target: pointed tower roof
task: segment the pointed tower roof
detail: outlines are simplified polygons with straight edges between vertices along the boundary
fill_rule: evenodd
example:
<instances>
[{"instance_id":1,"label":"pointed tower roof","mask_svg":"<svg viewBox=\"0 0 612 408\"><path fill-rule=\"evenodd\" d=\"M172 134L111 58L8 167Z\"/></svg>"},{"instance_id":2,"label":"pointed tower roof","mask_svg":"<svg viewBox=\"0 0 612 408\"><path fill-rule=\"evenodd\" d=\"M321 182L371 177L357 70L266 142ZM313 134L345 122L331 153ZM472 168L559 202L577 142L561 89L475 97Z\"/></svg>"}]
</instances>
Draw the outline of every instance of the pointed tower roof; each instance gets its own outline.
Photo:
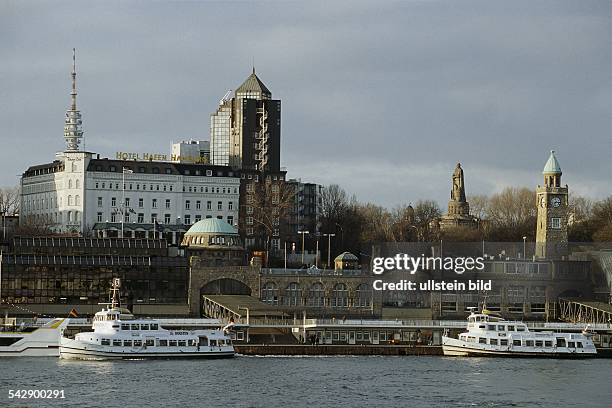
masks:
<instances>
[{"instance_id":1,"label":"pointed tower roof","mask_svg":"<svg viewBox=\"0 0 612 408\"><path fill-rule=\"evenodd\" d=\"M252 73L235 91L237 94L243 92L258 92L264 94L271 95L270 91L257 76L255 72L255 68L253 67Z\"/></svg>"},{"instance_id":2,"label":"pointed tower roof","mask_svg":"<svg viewBox=\"0 0 612 408\"><path fill-rule=\"evenodd\" d=\"M77 98L76 77L76 52L73 47L73 60L71 76L72 80L71 101L70 108L66 111L64 127L64 137L66 144L66 150L71 152L79 150L79 146L83 137L82 122L81 114L77 107L76 96Z\"/></svg>"},{"instance_id":3,"label":"pointed tower roof","mask_svg":"<svg viewBox=\"0 0 612 408\"><path fill-rule=\"evenodd\" d=\"M557 159L555 155L555 151L551 150L550 156L543 170L543 174L560 174L562 173L561 168Z\"/></svg>"}]
</instances>

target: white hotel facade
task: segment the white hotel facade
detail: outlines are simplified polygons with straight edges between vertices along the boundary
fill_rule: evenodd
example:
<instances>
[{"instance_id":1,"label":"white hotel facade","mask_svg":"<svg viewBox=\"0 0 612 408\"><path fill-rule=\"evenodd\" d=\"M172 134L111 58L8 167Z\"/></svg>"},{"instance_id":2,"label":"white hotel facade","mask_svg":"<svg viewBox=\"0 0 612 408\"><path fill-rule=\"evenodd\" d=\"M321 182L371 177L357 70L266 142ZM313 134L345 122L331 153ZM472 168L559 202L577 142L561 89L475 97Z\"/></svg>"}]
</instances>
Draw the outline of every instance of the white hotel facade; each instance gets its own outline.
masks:
<instances>
[{"instance_id":1,"label":"white hotel facade","mask_svg":"<svg viewBox=\"0 0 612 408\"><path fill-rule=\"evenodd\" d=\"M171 242L177 243L181 233L187 230L190 225L204 218L215 218L222 219L233 225L238 226L240 179L240 174L228 167L165 161L124 160L101 158L95 153L82 151L79 147L83 136L81 116L76 104L76 72L73 58L71 105L66 114L64 130L66 150L57 154L53 162L28 168L21 177L21 205L20 222L47 227L54 232L104 236L157 237L164 236Z\"/></svg>"}]
</instances>

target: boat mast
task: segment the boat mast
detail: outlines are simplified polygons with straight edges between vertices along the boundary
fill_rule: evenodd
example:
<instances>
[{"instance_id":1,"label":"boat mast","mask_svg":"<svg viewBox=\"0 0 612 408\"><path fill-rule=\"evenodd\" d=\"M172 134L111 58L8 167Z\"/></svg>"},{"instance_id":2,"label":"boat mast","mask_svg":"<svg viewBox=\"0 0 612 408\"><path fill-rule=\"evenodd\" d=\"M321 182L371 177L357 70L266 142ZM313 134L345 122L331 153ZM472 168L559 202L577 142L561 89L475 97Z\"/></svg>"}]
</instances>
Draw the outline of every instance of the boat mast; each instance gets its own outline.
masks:
<instances>
[{"instance_id":1,"label":"boat mast","mask_svg":"<svg viewBox=\"0 0 612 408\"><path fill-rule=\"evenodd\" d=\"M113 280L111 290L112 297L111 302L111 309L114 309L115 307L120 305L118 294L118 293L120 286L120 278L113 278Z\"/></svg>"}]
</instances>

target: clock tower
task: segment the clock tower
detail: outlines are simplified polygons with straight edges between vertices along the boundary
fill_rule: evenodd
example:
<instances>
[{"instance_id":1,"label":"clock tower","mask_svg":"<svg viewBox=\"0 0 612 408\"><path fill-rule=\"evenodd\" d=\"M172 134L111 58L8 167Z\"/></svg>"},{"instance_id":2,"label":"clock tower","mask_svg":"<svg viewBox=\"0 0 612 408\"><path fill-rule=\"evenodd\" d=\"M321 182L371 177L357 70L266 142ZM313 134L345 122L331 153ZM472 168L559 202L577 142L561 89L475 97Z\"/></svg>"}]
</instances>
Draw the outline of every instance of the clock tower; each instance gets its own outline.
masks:
<instances>
[{"instance_id":1,"label":"clock tower","mask_svg":"<svg viewBox=\"0 0 612 408\"><path fill-rule=\"evenodd\" d=\"M561 178L562 172L554 151L552 151L543 171L544 179L544 186L538 186L536 191L537 199L537 219L536 242L536 257L543 259L558 259L567 255L568 243L568 186L561 187Z\"/></svg>"}]
</instances>

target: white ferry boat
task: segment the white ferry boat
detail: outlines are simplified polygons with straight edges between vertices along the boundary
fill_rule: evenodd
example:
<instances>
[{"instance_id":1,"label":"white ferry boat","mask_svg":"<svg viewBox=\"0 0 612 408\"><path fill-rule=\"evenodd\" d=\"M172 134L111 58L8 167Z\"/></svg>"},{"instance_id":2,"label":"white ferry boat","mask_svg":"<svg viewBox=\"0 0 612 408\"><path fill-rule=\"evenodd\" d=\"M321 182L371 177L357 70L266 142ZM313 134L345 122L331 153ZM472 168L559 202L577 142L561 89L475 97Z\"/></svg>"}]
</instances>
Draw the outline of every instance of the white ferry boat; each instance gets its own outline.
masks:
<instances>
[{"instance_id":1,"label":"white ferry boat","mask_svg":"<svg viewBox=\"0 0 612 408\"><path fill-rule=\"evenodd\" d=\"M114 359L177 358L214 358L233 357L235 353L231 340L222 329L206 330L167 330L161 327L159 321L152 319L136 319L129 310L118 306L117 295L119 283L116 278L113 283L112 294L112 301L109 308L96 313L92 325L93 332L77 333L74 339L61 336L59 350L60 358L67 359L95 360Z\"/></svg>"},{"instance_id":2,"label":"white ferry boat","mask_svg":"<svg viewBox=\"0 0 612 408\"><path fill-rule=\"evenodd\" d=\"M467 332L461 333L457 339L445 336L441 337L444 356L484 356L527 357L583 358L596 356L597 352L590 335L587 331L580 333L531 332L523 322L505 320L483 309L483 313L476 313L472 309L468 319Z\"/></svg>"},{"instance_id":3,"label":"white ferry boat","mask_svg":"<svg viewBox=\"0 0 612 408\"><path fill-rule=\"evenodd\" d=\"M67 324L67 319L54 319L40 327L32 326L19 327L19 331L0 331L0 357L14 357L18 356L35 357L59 357L59 340L61 331Z\"/></svg>"}]
</instances>

